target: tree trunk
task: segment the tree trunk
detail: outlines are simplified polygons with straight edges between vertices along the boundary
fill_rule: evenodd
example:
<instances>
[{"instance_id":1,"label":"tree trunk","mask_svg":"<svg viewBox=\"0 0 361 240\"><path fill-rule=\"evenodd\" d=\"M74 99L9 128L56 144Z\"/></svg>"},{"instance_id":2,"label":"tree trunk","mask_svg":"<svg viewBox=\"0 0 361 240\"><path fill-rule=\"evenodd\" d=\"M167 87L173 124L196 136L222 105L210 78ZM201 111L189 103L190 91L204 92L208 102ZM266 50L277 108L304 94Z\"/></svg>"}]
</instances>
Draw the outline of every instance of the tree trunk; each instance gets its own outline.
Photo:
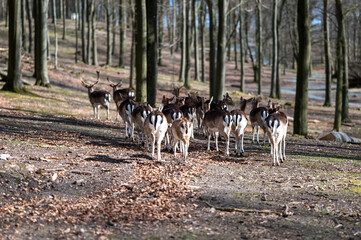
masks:
<instances>
[{"instance_id":1,"label":"tree trunk","mask_svg":"<svg viewBox=\"0 0 361 240\"><path fill-rule=\"evenodd\" d=\"M54 17L54 27L55 43L54 60L55 69L57 69L58 59L57 54L58 56L58 45L57 28L57 21L56 17ZM55 0L52 0L53 4L53 12L54 16L56 16L56 5Z\"/></svg>"},{"instance_id":2,"label":"tree trunk","mask_svg":"<svg viewBox=\"0 0 361 240\"><path fill-rule=\"evenodd\" d=\"M159 23L159 30L158 47L158 66L161 66L162 64L162 47L164 35L164 25L163 21L164 15L164 11L163 0L160 0L160 4ZM157 17L157 14L154 16Z\"/></svg>"},{"instance_id":3,"label":"tree trunk","mask_svg":"<svg viewBox=\"0 0 361 240\"><path fill-rule=\"evenodd\" d=\"M177 24L176 17L177 17L176 12L176 1L174 0L172 0L172 22L173 22L172 26L171 39L171 46L170 50L172 57L174 52L175 37Z\"/></svg>"},{"instance_id":4,"label":"tree trunk","mask_svg":"<svg viewBox=\"0 0 361 240\"><path fill-rule=\"evenodd\" d=\"M91 60L90 61L91 49L91 14L90 10L91 0L87 0L86 2L87 2L86 6L87 12L86 16L87 22L87 51L86 55L87 59L86 60L87 64L90 64Z\"/></svg>"},{"instance_id":5,"label":"tree trunk","mask_svg":"<svg viewBox=\"0 0 361 240\"><path fill-rule=\"evenodd\" d=\"M234 52L235 66L235 70L238 70L238 56L237 41L237 34L234 34ZM233 18L233 25L237 25L235 24L238 22L236 12L234 9Z\"/></svg>"},{"instance_id":6,"label":"tree trunk","mask_svg":"<svg viewBox=\"0 0 361 240\"><path fill-rule=\"evenodd\" d=\"M278 56L277 41L278 43L277 26L278 6L278 0L273 0L273 9L272 26L273 40L272 38L273 48L272 66L272 70L271 85L270 96L271 98L275 98L276 96L276 85L277 73L278 69L277 68Z\"/></svg>"},{"instance_id":7,"label":"tree trunk","mask_svg":"<svg viewBox=\"0 0 361 240\"><path fill-rule=\"evenodd\" d=\"M209 17L209 73L210 93L210 97L216 95L216 51L215 47L216 43L215 36L215 17L213 11L213 1L211 0L205 0L207 1Z\"/></svg>"},{"instance_id":8,"label":"tree trunk","mask_svg":"<svg viewBox=\"0 0 361 240\"><path fill-rule=\"evenodd\" d=\"M87 16L86 7L86 0L82 0L82 4L81 8L82 12L81 26L82 42L82 58L84 63L88 64L87 57L86 37L86 14Z\"/></svg>"},{"instance_id":9,"label":"tree trunk","mask_svg":"<svg viewBox=\"0 0 361 240\"><path fill-rule=\"evenodd\" d=\"M262 65L263 65L262 42L262 10L261 12L262 6L262 0L257 0L257 63L256 76L256 80L258 84L258 94L261 95L262 93L262 88L261 90L262 84Z\"/></svg>"},{"instance_id":10,"label":"tree trunk","mask_svg":"<svg viewBox=\"0 0 361 240\"><path fill-rule=\"evenodd\" d=\"M198 37L197 18L197 13L196 0L192 0L193 15L193 19L194 37L194 56L195 78L193 78L197 81L199 81L200 80L199 75L199 64L198 41Z\"/></svg>"},{"instance_id":11,"label":"tree trunk","mask_svg":"<svg viewBox=\"0 0 361 240\"><path fill-rule=\"evenodd\" d=\"M343 56L343 60L342 58L344 69L343 76L342 95L342 122L346 123L350 123L351 121L349 117L349 101L348 97L349 87L348 66L348 60L349 54L347 46L348 46L347 41L345 30L343 30ZM342 27L345 29L345 26Z\"/></svg>"},{"instance_id":12,"label":"tree trunk","mask_svg":"<svg viewBox=\"0 0 361 240\"><path fill-rule=\"evenodd\" d=\"M276 97L277 99L281 99L281 93L280 74L280 67L279 69L280 61L280 50L281 46L280 39L280 28L282 20L283 11L286 1L287 0L282 0L279 8L277 20L277 43L276 41L277 47L277 51L278 59L276 63L277 67L276 65Z\"/></svg>"},{"instance_id":13,"label":"tree trunk","mask_svg":"<svg viewBox=\"0 0 361 240\"><path fill-rule=\"evenodd\" d=\"M111 54L112 52L111 35L111 29L112 17L112 13L110 8L111 2L111 0L106 0L106 17L107 35L107 50L106 65L110 66L112 63L112 58Z\"/></svg>"},{"instance_id":14,"label":"tree trunk","mask_svg":"<svg viewBox=\"0 0 361 240\"><path fill-rule=\"evenodd\" d=\"M30 1L32 0L26 0L27 14L28 23L29 29L29 43L28 52L31 53L32 53L33 49L33 27L32 20L33 18L32 13L32 9L31 7L32 5Z\"/></svg>"},{"instance_id":15,"label":"tree trunk","mask_svg":"<svg viewBox=\"0 0 361 240\"><path fill-rule=\"evenodd\" d=\"M63 27L62 39L65 40L66 38L66 0L61 0L62 11Z\"/></svg>"},{"instance_id":16,"label":"tree trunk","mask_svg":"<svg viewBox=\"0 0 361 240\"><path fill-rule=\"evenodd\" d=\"M8 75L6 78L6 82L4 86L3 85L3 90L11 91L19 93L23 93L24 89L22 81L21 56L21 19L20 15L21 7L21 0L14 0L8 1L9 9L8 7L9 14L8 12L9 17L8 42L9 47L8 60Z\"/></svg>"},{"instance_id":17,"label":"tree trunk","mask_svg":"<svg viewBox=\"0 0 361 240\"><path fill-rule=\"evenodd\" d=\"M125 32L125 26L126 28L125 19L126 19L125 12L126 14L125 7L125 2L124 0L120 0L119 3L119 23L120 33L119 52L119 67L124 67L124 50Z\"/></svg>"},{"instance_id":18,"label":"tree trunk","mask_svg":"<svg viewBox=\"0 0 361 240\"><path fill-rule=\"evenodd\" d=\"M330 63L331 57L330 47L329 34L328 13L328 9L327 8L328 4L328 0L323 0L323 7L324 5L323 14L323 21L324 41L325 62L325 79L326 83L325 98L324 106L331 106L331 83L332 79L331 62Z\"/></svg>"},{"instance_id":19,"label":"tree trunk","mask_svg":"<svg viewBox=\"0 0 361 240\"><path fill-rule=\"evenodd\" d=\"M116 46L115 41L116 43L116 20L117 22L116 10L114 4L113 2L112 11L112 17L113 15L112 20L112 53L110 54L115 55Z\"/></svg>"},{"instance_id":20,"label":"tree trunk","mask_svg":"<svg viewBox=\"0 0 361 240\"><path fill-rule=\"evenodd\" d=\"M202 74L201 81L204 82L205 82L205 33L204 35L206 16L206 9L205 2L206 1L202 0L200 4L201 4L201 13L199 18L200 28L201 49L201 70Z\"/></svg>"},{"instance_id":21,"label":"tree trunk","mask_svg":"<svg viewBox=\"0 0 361 240\"><path fill-rule=\"evenodd\" d=\"M26 15L26 5L25 1L27 0L21 0L21 18L22 34L22 48L25 52L26 50L26 38L27 40L26 31L25 21Z\"/></svg>"},{"instance_id":22,"label":"tree trunk","mask_svg":"<svg viewBox=\"0 0 361 240\"><path fill-rule=\"evenodd\" d=\"M50 84L48 76L47 59L47 37L48 35L47 18L48 0L37 0L35 1L37 9L36 20L36 27L35 31L37 32L36 35L35 44L37 45L36 50L38 52L35 57L36 65L37 69L36 70L36 80L35 85L41 86L50 87Z\"/></svg>"},{"instance_id":23,"label":"tree trunk","mask_svg":"<svg viewBox=\"0 0 361 240\"><path fill-rule=\"evenodd\" d=\"M92 34L92 56L93 56L92 60L92 64L96 66L100 65L98 63L97 46L96 29L96 15L95 4L95 0L91 0L90 10L91 14L91 18Z\"/></svg>"},{"instance_id":24,"label":"tree trunk","mask_svg":"<svg viewBox=\"0 0 361 240\"><path fill-rule=\"evenodd\" d=\"M78 9L77 4L78 6L78 1L81 1L79 0L75 0L75 12L76 16L75 21L75 36L76 40L75 47L75 63L79 62L78 61L78 24L79 18Z\"/></svg>"},{"instance_id":25,"label":"tree trunk","mask_svg":"<svg viewBox=\"0 0 361 240\"><path fill-rule=\"evenodd\" d=\"M146 73L147 79L147 98L148 102L151 106L155 107L157 92L157 6L157 1L147 1L146 5L147 29L147 74Z\"/></svg>"},{"instance_id":26,"label":"tree trunk","mask_svg":"<svg viewBox=\"0 0 361 240\"><path fill-rule=\"evenodd\" d=\"M310 57L311 48L310 27L310 21L309 0L299 0L297 8L298 16L297 20L298 26L298 36L303 36L299 38L299 49L298 51L299 55L297 65L298 65L297 74L296 93L295 100L294 123L294 134L302 135L307 137L307 128L308 100L308 76Z\"/></svg>"},{"instance_id":27,"label":"tree trunk","mask_svg":"<svg viewBox=\"0 0 361 240\"><path fill-rule=\"evenodd\" d=\"M226 68L225 64L226 56L226 33L227 25L226 27L227 20L227 16L226 14L228 2L227 0L219 0L218 2L219 18L218 39L217 50L217 76L216 83L215 96L214 94L215 100L219 100L223 99L224 90L225 82L225 74Z\"/></svg>"},{"instance_id":28,"label":"tree trunk","mask_svg":"<svg viewBox=\"0 0 361 240\"><path fill-rule=\"evenodd\" d=\"M130 12L130 20L132 27L132 31L131 50L131 54L130 69L129 84L129 88L134 89L134 76L135 58L135 36L136 26L134 10L133 0L129 0Z\"/></svg>"},{"instance_id":29,"label":"tree trunk","mask_svg":"<svg viewBox=\"0 0 361 240\"><path fill-rule=\"evenodd\" d=\"M181 58L181 62L179 80L180 82L184 82L185 80L185 72L186 66L185 68L186 62L186 28L186 0L182 0L182 29L181 34L182 32L182 37L181 41L182 45L181 49L182 51Z\"/></svg>"},{"instance_id":30,"label":"tree trunk","mask_svg":"<svg viewBox=\"0 0 361 240\"><path fill-rule=\"evenodd\" d=\"M146 102L147 100L147 59L147 32L146 23L147 25L146 18L146 0L136 0L136 59L136 102Z\"/></svg>"},{"instance_id":31,"label":"tree trunk","mask_svg":"<svg viewBox=\"0 0 361 240\"><path fill-rule=\"evenodd\" d=\"M243 92L245 91L245 87L244 72L244 52L243 33L243 12L242 14L243 9L242 4L243 6L243 0L239 0L239 10L240 18L239 32L240 56L240 68L241 73L240 80L240 91Z\"/></svg>"},{"instance_id":32,"label":"tree trunk","mask_svg":"<svg viewBox=\"0 0 361 240\"><path fill-rule=\"evenodd\" d=\"M184 86L186 89L190 89L190 76L191 58L190 60L191 54L192 37L191 34L190 17L191 5L191 0L185 0L187 1L186 12L186 18L184 23L186 26L186 38L185 61L185 71Z\"/></svg>"}]
</instances>

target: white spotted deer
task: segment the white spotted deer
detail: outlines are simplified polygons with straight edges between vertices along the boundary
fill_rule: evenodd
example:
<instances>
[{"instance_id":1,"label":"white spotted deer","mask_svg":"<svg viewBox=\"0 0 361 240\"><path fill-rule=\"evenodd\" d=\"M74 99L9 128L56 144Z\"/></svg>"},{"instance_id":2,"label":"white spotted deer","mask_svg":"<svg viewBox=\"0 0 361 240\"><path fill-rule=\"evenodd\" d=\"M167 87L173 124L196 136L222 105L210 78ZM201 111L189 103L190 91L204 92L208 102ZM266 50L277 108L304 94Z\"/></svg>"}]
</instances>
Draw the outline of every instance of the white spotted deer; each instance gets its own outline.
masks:
<instances>
[{"instance_id":1,"label":"white spotted deer","mask_svg":"<svg viewBox=\"0 0 361 240\"><path fill-rule=\"evenodd\" d=\"M123 120L125 124L125 135L128 139L129 136L133 141L134 139L134 128L132 120L132 113L136 106L136 101L135 103L132 99L128 98L122 102L121 103L119 107L119 114Z\"/></svg>"},{"instance_id":2,"label":"white spotted deer","mask_svg":"<svg viewBox=\"0 0 361 240\"><path fill-rule=\"evenodd\" d=\"M203 122L203 126L208 136L208 145L207 150L210 150L210 141L211 137L214 133L215 136L216 148L217 151L219 151L218 144L218 137L220 133L225 139L226 141L226 150L224 154L229 155L229 139L232 123L232 117L228 111L221 109L212 109L206 113Z\"/></svg>"},{"instance_id":3,"label":"white spotted deer","mask_svg":"<svg viewBox=\"0 0 361 240\"><path fill-rule=\"evenodd\" d=\"M122 85L122 80L121 80L116 84L110 83L109 86L111 86L113 89L113 99L116 105L117 112L116 115L116 120L118 119L119 111L119 107L122 101L126 100L128 98L134 99L135 95L134 90L127 88L119 89ZM110 82L109 78L106 79Z\"/></svg>"},{"instance_id":4,"label":"white spotted deer","mask_svg":"<svg viewBox=\"0 0 361 240\"><path fill-rule=\"evenodd\" d=\"M246 103L247 105L247 100L242 97L239 99L241 100L240 105L240 109L236 109L231 111L232 120L232 126L231 131L235 138L235 143L236 155L241 154L245 153L244 152L243 142L245 129L248 123L248 119L245 113Z\"/></svg>"},{"instance_id":5,"label":"white spotted deer","mask_svg":"<svg viewBox=\"0 0 361 240\"><path fill-rule=\"evenodd\" d=\"M162 111L166 118L168 123L168 130L166 134L165 140L165 144L168 150L172 149L171 148L170 136L171 134L170 129L172 125L173 121L184 116L182 112L177 104L167 104L169 105L165 105Z\"/></svg>"},{"instance_id":6,"label":"white spotted deer","mask_svg":"<svg viewBox=\"0 0 361 240\"><path fill-rule=\"evenodd\" d=\"M263 144L265 144L266 136L266 131L264 121L267 118L268 114L268 109L265 107L259 107L259 102L262 100L259 98L253 98L252 101L252 109L249 116L250 116L250 119L252 127L252 143L254 143L255 133L255 127L257 130L257 142L259 145L259 128L262 128L263 132L264 130L264 135Z\"/></svg>"},{"instance_id":7,"label":"white spotted deer","mask_svg":"<svg viewBox=\"0 0 361 240\"><path fill-rule=\"evenodd\" d=\"M154 156L155 148L155 143L157 146L157 158L159 162L161 159L161 143L164 137L168 127L167 119L161 111L162 111L162 107L158 108L160 109L151 112L147 117L144 124L144 131L148 138L151 142L152 146L152 157Z\"/></svg>"},{"instance_id":8,"label":"white spotted deer","mask_svg":"<svg viewBox=\"0 0 361 240\"><path fill-rule=\"evenodd\" d=\"M280 165L279 158L282 162L287 159L285 155L286 139L288 123L287 115L285 113L278 110L280 108L278 108L272 112L265 120L266 130L268 136L271 144L271 154L273 157L273 165Z\"/></svg>"},{"instance_id":9,"label":"white spotted deer","mask_svg":"<svg viewBox=\"0 0 361 240\"><path fill-rule=\"evenodd\" d=\"M171 128L172 144L172 145L174 152L174 157L176 157L177 147L179 141L180 143L180 149L183 154L185 161L188 155L189 142L190 144L191 131L193 123L191 122L187 119L183 117L184 118L179 118L173 121Z\"/></svg>"},{"instance_id":10,"label":"white spotted deer","mask_svg":"<svg viewBox=\"0 0 361 240\"><path fill-rule=\"evenodd\" d=\"M94 84L90 84L83 80L82 79L82 83L88 90L88 94L89 100L93 108L94 116L93 114L94 118L100 119L99 118L99 108L102 107L106 109L107 111L107 118L109 121L109 104L111 100L111 96L109 92L105 90L95 90L94 87L99 81L99 71L96 71L97 75L97 80Z\"/></svg>"},{"instance_id":11,"label":"white spotted deer","mask_svg":"<svg viewBox=\"0 0 361 240\"><path fill-rule=\"evenodd\" d=\"M134 125L134 129L139 132L138 137L138 145L140 145L140 141L141 141L143 145L144 142L144 136L146 139L146 148L149 148L148 139L148 138L144 133L144 124L145 120L147 117L153 110L151 106L147 104L141 104L134 109L131 115L132 117L132 122Z\"/></svg>"}]
</instances>

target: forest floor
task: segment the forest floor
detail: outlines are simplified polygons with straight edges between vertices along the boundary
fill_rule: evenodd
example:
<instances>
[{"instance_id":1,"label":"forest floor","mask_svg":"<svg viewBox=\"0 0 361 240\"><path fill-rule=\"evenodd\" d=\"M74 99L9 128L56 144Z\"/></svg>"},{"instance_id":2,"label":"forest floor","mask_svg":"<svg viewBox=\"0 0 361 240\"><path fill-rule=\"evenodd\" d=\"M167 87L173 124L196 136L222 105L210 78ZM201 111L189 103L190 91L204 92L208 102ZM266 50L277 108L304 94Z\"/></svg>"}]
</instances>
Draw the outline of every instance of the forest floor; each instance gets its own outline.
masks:
<instances>
[{"instance_id":1,"label":"forest floor","mask_svg":"<svg viewBox=\"0 0 361 240\"><path fill-rule=\"evenodd\" d=\"M55 71L52 61L49 62L49 75L52 87L48 89L31 85L27 87L32 94L21 95L0 91L0 239L264 239L361 239L361 145L316 140L319 133L332 130L334 109L322 107L323 101L309 100L309 138L304 138L292 135L293 125L291 121L288 129L286 155L288 159L278 167L272 167L269 145L251 144L251 126L246 128L245 153L242 157L234 155L232 138L230 157L224 154L224 141L220 142L220 152L215 151L214 141L211 145L212 150L207 152L207 139L196 130L195 138L191 141L188 160L184 161L180 156L176 158L164 149L161 163L152 158L148 150L125 138L123 121L115 121L115 105L111 106L111 120L104 120L105 112L101 110L101 120L94 119L85 88L80 85L79 72L84 69L84 78L90 81L95 80L95 70L100 70L104 87L110 89L104 80L106 76L115 82L119 77L127 78L130 70L113 67L95 67L80 63L75 65L70 50L60 45L59 67ZM171 56L164 54L163 66L159 68L158 103L163 95L170 96L171 87L176 84L179 55ZM253 96L256 86L252 79L251 65L246 66L246 95L237 91L239 75L232 62L227 67L227 89L236 101L240 96L247 97ZM351 123L342 126L342 130L353 137L361 138L361 112L359 108L350 108ZM26 53L23 57L23 78L32 85L33 59ZM293 117L294 94L283 94L284 112ZM207 83L192 82L192 90L207 96ZM282 86L293 86L294 73L288 71L282 78ZM104 61L104 32L100 32L100 62ZM6 68L7 49L0 51L0 68ZM269 68L264 68L264 85L269 86ZM0 48L6 48L6 41L2 41ZM4 27L0 24L0 38ZM268 96L266 86L263 95ZM268 101L264 98L263 105Z\"/></svg>"}]
</instances>

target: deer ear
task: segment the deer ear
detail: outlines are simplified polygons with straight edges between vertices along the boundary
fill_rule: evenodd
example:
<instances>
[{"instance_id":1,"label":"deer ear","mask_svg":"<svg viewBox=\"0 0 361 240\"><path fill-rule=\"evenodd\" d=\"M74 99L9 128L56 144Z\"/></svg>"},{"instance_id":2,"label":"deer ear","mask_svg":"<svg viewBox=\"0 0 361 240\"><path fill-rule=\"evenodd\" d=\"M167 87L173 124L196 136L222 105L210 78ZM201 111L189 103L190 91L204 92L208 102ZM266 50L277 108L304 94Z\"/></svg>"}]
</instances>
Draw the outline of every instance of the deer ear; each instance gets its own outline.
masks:
<instances>
[{"instance_id":1,"label":"deer ear","mask_svg":"<svg viewBox=\"0 0 361 240\"><path fill-rule=\"evenodd\" d=\"M163 106L165 105L161 104L158 109L161 113L163 109L165 107Z\"/></svg>"}]
</instances>

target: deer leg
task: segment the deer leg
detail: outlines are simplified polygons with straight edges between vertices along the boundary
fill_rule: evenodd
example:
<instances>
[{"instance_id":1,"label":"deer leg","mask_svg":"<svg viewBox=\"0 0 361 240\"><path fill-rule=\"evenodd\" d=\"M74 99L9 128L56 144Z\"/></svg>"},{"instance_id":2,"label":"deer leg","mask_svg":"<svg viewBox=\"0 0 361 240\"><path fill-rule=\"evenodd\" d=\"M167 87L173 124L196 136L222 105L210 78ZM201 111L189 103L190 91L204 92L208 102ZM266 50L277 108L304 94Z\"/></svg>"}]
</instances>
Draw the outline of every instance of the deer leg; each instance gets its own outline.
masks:
<instances>
[{"instance_id":1,"label":"deer leg","mask_svg":"<svg viewBox=\"0 0 361 240\"><path fill-rule=\"evenodd\" d=\"M210 149L210 145L211 135L212 134L208 133L208 145L207 149L209 152Z\"/></svg>"},{"instance_id":2,"label":"deer leg","mask_svg":"<svg viewBox=\"0 0 361 240\"><path fill-rule=\"evenodd\" d=\"M265 145L266 135L266 130L264 128L264 134L263 145Z\"/></svg>"},{"instance_id":3,"label":"deer leg","mask_svg":"<svg viewBox=\"0 0 361 240\"><path fill-rule=\"evenodd\" d=\"M152 143L151 141L152 147L152 158L154 156L155 146L155 138L154 134L152 134L151 139Z\"/></svg>"},{"instance_id":4,"label":"deer leg","mask_svg":"<svg viewBox=\"0 0 361 240\"><path fill-rule=\"evenodd\" d=\"M255 131L255 127L256 126L252 125L252 143L254 143Z\"/></svg>"},{"instance_id":5,"label":"deer leg","mask_svg":"<svg viewBox=\"0 0 361 240\"><path fill-rule=\"evenodd\" d=\"M99 116L100 105L98 105L97 108L97 119L101 118Z\"/></svg>"},{"instance_id":6,"label":"deer leg","mask_svg":"<svg viewBox=\"0 0 361 240\"><path fill-rule=\"evenodd\" d=\"M286 144L285 137L283 139L283 158L284 162L286 159L285 152L285 148Z\"/></svg>"},{"instance_id":7,"label":"deer leg","mask_svg":"<svg viewBox=\"0 0 361 240\"><path fill-rule=\"evenodd\" d=\"M107 113L107 120L109 120L109 106L106 107Z\"/></svg>"},{"instance_id":8,"label":"deer leg","mask_svg":"<svg viewBox=\"0 0 361 240\"><path fill-rule=\"evenodd\" d=\"M219 133L217 132L215 132L215 136L216 148L217 153L219 151L218 144L218 139Z\"/></svg>"},{"instance_id":9,"label":"deer leg","mask_svg":"<svg viewBox=\"0 0 361 240\"><path fill-rule=\"evenodd\" d=\"M225 135L226 143L226 154L228 157L229 153L229 135Z\"/></svg>"},{"instance_id":10,"label":"deer leg","mask_svg":"<svg viewBox=\"0 0 361 240\"><path fill-rule=\"evenodd\" d=\"M128 137L128 125L126 120L125 122L125 135L127 139Z\"/></svg>"},{"instance_id":11,"label":"deer leg","mask_svg":"<svg viewBox=\"0 0 361 240\"><path fill-rule=\"evenodd\" d=\"M259 145L259 126L258 125L256 126L257 130L257 142Z\"/></svg>"},{"instance_id":12,"label":"deer leg","mask_svg":"<svg viewBox=\"0 0 361 240\"><path fill-rule=\"evenodd\" d=\"M159 138L157 141L157 158L159 162L161 159L161 141Z\"/></svg>"},{"instance_id":13,"label":"deer leg","mask_svg":"<svg viewBox=\"0 0 361 240\"><path fill-rule=\"evenodd\" d=\"M240 140L240 141L241 154L245 153L244 152L243 142L244 138L244 134L242 134Z\"/></svg>"}]
</instances>

